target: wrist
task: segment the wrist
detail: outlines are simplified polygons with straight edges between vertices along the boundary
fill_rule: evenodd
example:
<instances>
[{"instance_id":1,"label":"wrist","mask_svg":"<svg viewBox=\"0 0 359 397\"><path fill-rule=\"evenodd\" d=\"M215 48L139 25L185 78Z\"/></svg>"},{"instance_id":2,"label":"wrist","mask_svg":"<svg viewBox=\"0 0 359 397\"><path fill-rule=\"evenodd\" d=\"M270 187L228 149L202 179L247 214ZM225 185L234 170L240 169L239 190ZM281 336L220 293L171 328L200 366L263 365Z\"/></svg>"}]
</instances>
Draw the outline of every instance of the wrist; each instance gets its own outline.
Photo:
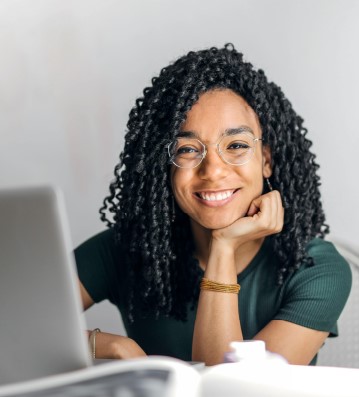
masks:
<instances>
[{"instance_id":1,"label":"wrist","mask_svg":"<svg viewBox=\"0 0 359 397\"><path fill-rule=\"evenodd\" d=\"M101 332L102 331L98 328L95 328L95 329L89 332L88 333L89 337L88 337L90 353L92 358L95 359L96 357L96 340L97 334Z\"/></svg>"},{"instance_id":2,"label":"wrist","mask_svg":"<svg viewBox=\"0 0 359 397\"><path fill-rule=\"evenodd\" d=\"M212 234L210 246L210 251L213 247L213 249L219 252L224 255L233 255L242 245L246 243L245 236L237 236L234 238L227 238L221 235L218 230L213 230Z\"/></svg>"},{"instance_id":3,"label":"wrist","mask_svg":"<svg viewBox=\"0 0 359 397\"><path fill-rule=\"evenodd\" d=\"M215 241L212 241L209 256L204 275L204 277L220 282L225 283L232 283L236 282L237 276L235 258L235 252L232 247L225 244L219 243Z\"/></svg>"},{"instance_id":4,"label":"wrist","mask_svg":"<svg viewBox=\"0 0 359 397\"><path fill-rule=\"evenodd\" d=\"M235 265L235 253L236 251L232 244L229 242L212 238L209 249L208 265L215 263L217 267L223 267L228 268L231 264Z\"/></svg>"}]
</instances>

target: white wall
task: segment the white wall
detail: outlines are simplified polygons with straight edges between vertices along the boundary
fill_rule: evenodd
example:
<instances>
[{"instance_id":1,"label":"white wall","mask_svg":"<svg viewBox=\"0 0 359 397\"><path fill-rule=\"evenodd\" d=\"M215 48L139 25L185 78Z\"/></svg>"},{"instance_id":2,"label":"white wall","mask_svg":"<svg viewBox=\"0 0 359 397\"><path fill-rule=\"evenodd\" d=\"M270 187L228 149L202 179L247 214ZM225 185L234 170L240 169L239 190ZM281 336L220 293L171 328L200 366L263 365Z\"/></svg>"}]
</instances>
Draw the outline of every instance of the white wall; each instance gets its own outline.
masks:
<instances>
[{"instance_id":1,"label":"white wall","mask_svg":"<svg viewBox=\"0 0 359 397\"><path fill-rule=\"evenodd\" d=\"M189 50L232 42L255 66L263 68L269 77L280 85L297 110L305 119L321 166L322 190L327 218L334 235L359 247L358 234L359 212L356 208L359 197L359 189L357 181L359 136L357 132L359 104L359 45L359 2L355 0L270 0L201 0L0 0L0 187L49 183L59 185L65 191L74 246L104 227L99 220L98 209L105 194L122 144L128 112L143 89L163 66ZM116 312L105 304L88 315L89 327L99 326L112 331L120 329Z\"/></svg>"}]
</instances>

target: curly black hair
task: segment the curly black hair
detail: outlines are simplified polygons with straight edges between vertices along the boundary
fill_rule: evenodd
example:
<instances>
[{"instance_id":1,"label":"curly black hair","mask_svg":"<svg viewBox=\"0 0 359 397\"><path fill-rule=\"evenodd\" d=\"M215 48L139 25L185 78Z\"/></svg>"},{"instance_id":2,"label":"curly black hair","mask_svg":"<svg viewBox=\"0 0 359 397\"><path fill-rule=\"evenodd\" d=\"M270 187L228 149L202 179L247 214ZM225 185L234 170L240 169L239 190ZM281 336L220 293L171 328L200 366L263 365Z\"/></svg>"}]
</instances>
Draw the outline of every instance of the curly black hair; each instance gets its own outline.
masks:
<instances>
[{"instance_id":1,"label":"curly black hair","mask_svg":"<svg viewBox=\"0 0 359 397\"><path fill-rule=\"evenodd\" d=\"M135 315L144 316L148 313L186 319L187 305L194 304L198 298L200 269L194 258L194 246L188 218L174 202L169 178L170 166L166 146L178 132L188 112L202 93L215 89L230 89L245 99L258 116L264 140L271 150L273 172L271 178L272 187L280 192L285 210L284 225L282 232L271 237L273 247L282 264L278 270L278 284L282 284L285 277L296 270L305 262L311 262L305 251L306 244L314 237L323 237L329 232L322 206L319 188L320 184L315 156L310 150L312 143L306 138L307 130L303 125L303 119L298 116L278 86L267 80L263 70L256 70L230 43L221 48L212 48L189 53L161 70L160 75L152 79L152 86L144 89L142 97L136 100L136 104L130 112L124 149L120 156L120 162L115 168L115 179L110 185L110 193L100 210L101 218L110 227L114 227L117 238L125 249L124 260L128 278L127 286L130 321Z\"/></svg>"}]
</instances>

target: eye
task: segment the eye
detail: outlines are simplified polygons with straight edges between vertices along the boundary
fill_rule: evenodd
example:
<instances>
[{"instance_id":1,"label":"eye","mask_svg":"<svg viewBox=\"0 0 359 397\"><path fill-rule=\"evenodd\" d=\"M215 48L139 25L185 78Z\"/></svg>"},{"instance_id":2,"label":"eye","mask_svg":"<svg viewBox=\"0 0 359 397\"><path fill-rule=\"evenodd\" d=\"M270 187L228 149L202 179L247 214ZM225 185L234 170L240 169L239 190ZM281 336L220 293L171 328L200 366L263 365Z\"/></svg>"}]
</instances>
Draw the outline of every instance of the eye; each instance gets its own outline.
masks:
<instances>
[{"instance_id":1,"label":"eye","mask_svg":"<svg viewBox=\"0 0 359 397\"><path fill-rule=\"evenodd\" d=\"M250 149L250 145L248 143L239 141L238 141L230 143L227 147L226 150L246 150Z\"/></svg>"},{"instance_id":2,"label":"eye","mask_svg":"<svg viewBox=\"0 0 359 397\"><path fill-rule=\"evenodd\" d=\"M197 140L193 139L178 139L175 143L173 149L173 154L175 157L188 158L197 158L202 152L201 144Z\"/></svg>"},{"instance_id":3,"label":"eye","mask_svg":"<svg viewBox=\"0 0 359 397\"><path fill-rule=\"evenodd\" d=\"M176 149L175 155L187 154L194 153L198 153L199 151L196 147L190 146L182 146Z\"/></svg>"}]
</instances>

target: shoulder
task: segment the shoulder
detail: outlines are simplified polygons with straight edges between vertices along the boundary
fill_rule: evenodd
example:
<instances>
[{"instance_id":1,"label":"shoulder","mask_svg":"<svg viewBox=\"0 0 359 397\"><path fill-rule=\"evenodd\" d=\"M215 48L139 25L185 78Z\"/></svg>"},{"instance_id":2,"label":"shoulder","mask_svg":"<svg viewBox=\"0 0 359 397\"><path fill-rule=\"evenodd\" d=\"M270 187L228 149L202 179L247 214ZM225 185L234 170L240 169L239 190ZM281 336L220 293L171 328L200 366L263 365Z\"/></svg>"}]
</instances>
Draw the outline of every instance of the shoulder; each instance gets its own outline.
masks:
<instances>
[{"instance_id":1,"label":"shoulder","mask_svg":"<svg viewBox=\"0 0 359 397\"><path fill-rule=\"evenodd\" d=\"M336 249L333 243L329 241L324 240L320 238L314 238L307 244L306 249L309 255L313 256L317 256L319 257L328 255L328 259L330 257L335 258L333 257L341 258L343 258L342 257Z\"/></svg>"},{"instance_id":2,"label":"shoulder","mask_svg":"<svg viewBox=\"0 0 359 397\"><path fill-rule=\"evenodd\" d=\"M319 238L315 238L308 243L306 247L307 254L312 260L312 264L303 262L302 266L289 277L287 283L292 289L300 286L302 289L304 284L308 290L312 289L313 294L335 291L346 299L351 287L352 277L350 267L348 263L338 251L332 243Z\"/></svg>"},{"instance_id":3,"label":"shoulder","mask_svg":"<svg viewBox=\"0 0 359 397\"><path fill-rule=\"evenodd\" d=\"M87 239L74 250L75 259L78 267L81 266L100 266L101 263L107 263L107 266L114 263L118 263L120 255L120 246L116 241L114 229L107 229Z\"/></svg>"},{"instance_id":4,"label":"shoulder","mask_svg":"<svg viewBox=\"0 0 359 397\"><path fill-rule=\"evenodd\" d=\"M99 249L100 247L105 248L111 250L115 249L115 236L114 229L110 228L103 231L91 237L86 240L75 249L75 253L77 252L81 252L95 250Z\"/></svg>"},{"instance_id":5,"label":"shoulder","mask_svg":"<svg viewBox=\"0 0 359 397\"><path fill-rule=\"evenodd\" d=\"M111 297L115 288L114 284L121 265L120 254L120 248L116 243L114 229L108 229L93 236L85 241L76 248L74 252L75 259L79 278L95 302Z\"/></svg>"},{"instance_id":6,"label":"shoulder","mask_svg":"<svg viewBox=\"0 0 359 397\"><path fill-rule=\"evenodd\" d=\"M306 248L308 254L313 260L314 265L310 267L310 273L321 275L326 279L331 280L332 283L340 285L345 290L350 290L352 280L352 276L349 264L342 255L338 252L333 243L317 238L315 238L309 242Z\"/></svg>"},{"instance_id":7,"label":"shoulder","mask_svg":"<svg viewBox=\"0 0 359 397\"><path fill-rule=\"evenodd\" d=\"M352 278L350 267L346 260L343 258L332 243L317 238L310 241L306 248L307 253L312 259L312 263L303 263L301 267L293 273L289 275L284 284L284 305L281 313L282 319L294 319L298 324L312 328L322 330L332 331L336 321L344 307L350 293ZM333 334L337 333L333 330Z\"/></svg>"}]
</instances>

